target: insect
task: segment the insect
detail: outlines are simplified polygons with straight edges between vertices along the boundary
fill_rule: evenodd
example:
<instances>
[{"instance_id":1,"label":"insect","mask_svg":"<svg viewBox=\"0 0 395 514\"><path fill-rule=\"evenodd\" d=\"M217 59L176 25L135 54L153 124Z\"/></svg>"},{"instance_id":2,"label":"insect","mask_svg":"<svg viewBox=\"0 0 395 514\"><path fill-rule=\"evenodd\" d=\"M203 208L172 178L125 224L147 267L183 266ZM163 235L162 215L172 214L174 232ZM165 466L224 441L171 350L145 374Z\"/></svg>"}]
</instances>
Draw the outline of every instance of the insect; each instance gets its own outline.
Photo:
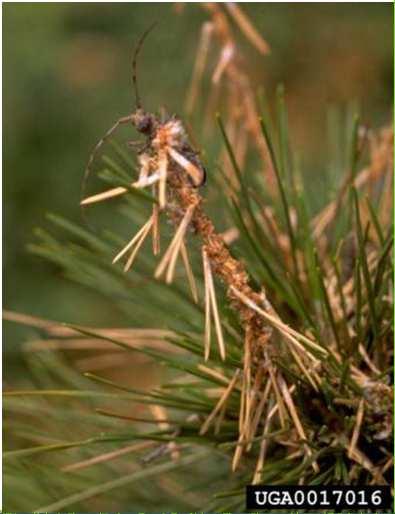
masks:
<instances>
[{"instance_id":1,"label":"insect","mask_svg":"<svg viewBox=\"0 0 395 514\"><path fill-rule=\"evenodd\" d=\"M138 42L133 56L132 67L132 83L135 94L135 111L129 115L119 118L96 145L90 156L85 173L82 186L82 193L84 194L86 182L90 173L91 167L97 153L108 138L112 136L120 126L130 124L141 134L146 137L144 143L138 154L138 159L140 168L138 180L132 184L132 187L141 188L159 183L155 192L159 198L159 205L162 209L166 204L166 184L168 173L173 171L186 173L192 187L201 187L206 181L206 171L199 158L198 154L189 143L187 133L180 119L175 116L168 116L163 114L159 116L147 112L143 109L139 93L137 78L137 58L146 37L152 30L156 24L152 24L143 34ZM100 194L91 196L82 200L80 205L86 205L126 193L128 188L118 187ZM137 142L130 142L133 147Z\"/></svg>"}]
</instances>

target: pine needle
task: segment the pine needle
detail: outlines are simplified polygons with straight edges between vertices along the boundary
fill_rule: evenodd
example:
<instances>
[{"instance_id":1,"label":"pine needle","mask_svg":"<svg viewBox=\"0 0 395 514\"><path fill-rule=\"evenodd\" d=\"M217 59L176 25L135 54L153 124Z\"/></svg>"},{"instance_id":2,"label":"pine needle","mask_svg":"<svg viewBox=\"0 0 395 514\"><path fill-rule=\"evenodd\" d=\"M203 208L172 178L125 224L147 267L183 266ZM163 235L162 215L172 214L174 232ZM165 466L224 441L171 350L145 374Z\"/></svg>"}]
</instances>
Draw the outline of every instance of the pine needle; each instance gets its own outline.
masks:
<instances>
[{"instance_id":1,"label":"pine needle","mask_svg":"<svg viewBox=\"0 0 395 514\"><path fill-rule=\"evenodd\" d=\"M155 419L157 420L159 428L162 430L169 430L170 426L169 422L167 421L168 417L167 410L163 406L159 405L150 405L148 406L152 413ZM173 461L177 461L180 457L180 452L179 447L174 441L170 441L166 446L167 446Z\"/></svg>"},{"instance_id":2,"label":"pine needle","mask_svg":"<svg viewBox=\"0 0 395 514\"><path fill-rule=\"evenodd\" d=\"M219 60L218 59L217 65L213 74L212 79L213 84L217 84L220 82L221 78L227 67L232 60L234 56L235 48L233 42L230 41L222 48Z\"/></svg>"},{"instance_id":3,"label":"pine needle","mask_svg":"<svg viewBox=\"0 0 395 514\"><path fill-rule=\"evenodd\" d=\"M202 250L203 266L204 275L205 297L205 326L204 349L204 358L206 362L209 359L211 343L211 304L209 286L209 264L207 255L204 249Z\"/></svg>"},{"instance_id":4,"label":"pine needle","mask_svg":"<svg viewBox=\"0 0 395 514\"><path fill-rule=\"evenodd\" d=\"M293 349L290 345L289 349L295 360L298 366L302 372L306 377L312 386L314 390L318 392L318 388L317 384L321 383L319 377L315 372L315 376L317 380L316 384L315 380L313 378L312 373L309 372L306 367L303 363L302 359L298 354L297 350Z\"/></svg>"},{"instance_id":5,"label":"pine needle","mask_svg":"<svg viewBox=\"0 0 395 514\"><path fill-rule=\"evenodd\" d=\"M235 472L240 462L244 449L244 432L240 432L236 447L234 453L231 466L232 472Z\"/></svg>"},{"instance_id":6,"label":"pine needle","mask_svg":"<svg viewBox=\"0 0 395 514\"><path fill-rule=\"evenodd\" d=\"M217 370L216 369L210 368L202 364L198 364L197 368L208 375L213 377L220 381L225 383L227 385L229 384L230 380Z\"/></svg>"},{"instance_id":7,"label":"pine needle","mask_svg":"<svg viewBox=\"0 0 395 514\"><path fill-rule=\"evenodd\" d=\"M188 280L193 300L197 304L198 302L198 294L197 287L193 272L190 263L186 246L184 240L182 239L180 248L182 257L184 264Z\"/></svg>"},{"instance_id":8,"label":"pine needle","mask_svg":"<svg viewBox=\"0 0 395 514\"><path fill-rule=\"evenodd\" d=\"M214 285L212 273L210 263L205 249L203 249L203 259L205 276L205 280L207 288L207 291L213 314L220 354L223 361L226 357L226 352L220 320L218 311L218 307L216 298ZM207 303L207 296L206 301Z\"/></svg>"},{"instance_id":9,"label":"pine needle","mask_svg":"<svg viewBox=\"0 0 395 514\"><path fill-rule=\"evenodd\" d=\"M239 26L241 30L250 42L256 47L258 51L264 55L268 55L270 52L270 47L264 39L258 32L253 25L251 21L248 17L240 8L236 3L232 2L225 2L224 5Z\"/></svg>"},{"instance_id":10,"label":"pine needle","mask_svg":"<svg viewBox=\"0 0 395 514\"><path fill-rule=\"evenodd\" d=\"M160 235L159 214L159 209L158 205L154 204L153 207L153 211L152 218L153 216L152 238L153 252L154 256L158 255L160 252Z\"/></svg>"},{"instance_id":11,"label":"pine needle","mask_svg":"<svg viewBox=\"0 0 395 514\"><path fill-rule=\"evenodd\" d=\"M259 423L261 419L264 408L269 397L269 395L272 385L270 380L267 380L265 388L263 392L260 399L254 414L253 420L252 420L250 432L248 436L248 440L251 441L247 447L248 452L251 448L252 444L252 440L255 436Z\"/></svg>"},{"instance_id":12,"label":"pine needle","mask_svg":"<svg viewBox=\"0 0 395 514\"><path fill-rule=\"evenodd\" d=\"M164 208L166 204L166 186L167 176L168 160L167 156L165 152L161 152L159 156L159 172L158 170L159 176L159 204L160 208Z\"/></svg>"},{"instance_id":13,"label":"pine needle","mask_svg":"<svg viewBox=\"0 0 395 514\"><path fill-rule=\"evenodd\" d=\"M128 192L128 189L124 187L116 187L101 193L96 194L89 197L88 197L80 202L82 206L99 202L118 196L122 195Z\"/></svg>"},{"instance_id":14,"label":"pine needle","mask_svg":"<svg viewBox=\"0 0 395 514\"><path fill-rule=\"evenodd\" d=\"M273 316L266 312L262 309L256 305L256 303L251 300L245 295L239 291L233 286L230 286L232 290L239 299L246 305L261 315L266 319L276 328L280 330L290 341L295 342L294 339L299 339L312 348L326 355L327 351L312 340L283 323L280 319ZM298 345L301 350L306 351L302 346ZM311 360L312 358L311 354L310 356Z\"/></svg>"},{"instance_id":15,"label":"pine needle","mask_svg":"<svg viewBox=\"0 0 395 514\"><path fill-rule=\"evenodd\" d=\"M239 434L238 443L236 446L232 462L232 471L235 471L237 468L245 448L247 439L251 429L250 419L251 411L251 346L251 341L249 336L246 332L244 348L245 346L242 387L240 400L239 419Z\"/></svg>"},{"instance_id":16,"label":"pine needle","mask_svg":"<svg viewBox=\"0 0 395 514\"><path fill-rule=\"evenodd\" d=\"M174 246L174 247L169 263L167 270L166 277L166 283L170 285L173 281L175 270L175 268L180 251L181 247L183 243L183 238L180 238Z\"/></svg>"},{"instance_id":17,"label":"pine needle","mask_svg":"<svg viewBox=\"0 0 395 514\"><path fill-rule=\"evenodd\" d=\"M181 242L185 234L187 228L192 218L194 208L193 204L187 209L183 218L170 244L158 266L155 272L155 278L160 278L167 266L169 266L170 262L172 258L176 259L177 257ZM175 258L173 255L175 251L176 253Z\"/></svg>"},{"instance_id":18,"label":"pine needle","mask_svg":"<svg viewBox=\"0 0 395 514\"><path fill-rule=\"evenodd\" d=\"M139 239L134 249L125 265L124 270L126 272L130 269L139 250L144 242L150 231L152 227L153 223L153 218L151 215L151 217L147 223L144 230Z\"/></svg>"},{"instance_id":19,"label":"pine needle","mask_svg":"<svg viewBox=\"0 0 395 514\"><path fill-rule=\"evenodd\" d=\"M114 264L124 256L134 245L141 237L146 231L148 226L152 225L152 219L150 218L137 233L131 240L114 258L112 262Z\"/></svg>"},{"instance_id":20,"label":"pine needle","mask_svg":"<svg viewBox=\"0 0 395 514\"><path fill-rule=\"evenodd\" d=\"M200 40L197 48L194 68L186 105L186 113L191 114L195 105L199 88L205 67L212 34L214 27L213 22L204 22L201 31Z\"/></svg>"},{"instance_id":21,"label":"pine needle","mask_svg":"<svg viewBox=\"0 0 395 514\"><path fill-rule=\"evenodd\" d=\"M276 403L278 407L279 418L281 427L283 430L286 426L286 420L288 417L280 391L276 376L273 369L273 368L270 362L268 366L268 371L270 376L270 380L276 399Z\"/></svg>"},{"instance_id":22,"label":"pine needle","mask_svg":"<svg viewBox=\"0 0 395 514\"><path fill-rule=\"evenodd\" d=\"M96 464L107 462L114 459L124 455L146 449L150 448L156 443L153 441L143 441L125 447L120 449L109 452L81 461L62 467L60 471L67 472L72 472L86 468Z\"/></svg>"},{"instance_id":23,"label":"pine needle","mask_svg":"<svg viewBox=\"0 0 395 514\"><path fill-rule=\"evenodd\" d=\"M306 435L298 415L297 410L293 401L290 393L284 380L280 375L279 379L279 383L283 397L288 408L288 409L300 438L305 442L307 439ZM311 449L305 444L305 452L310 458L312 455ZM313 460L312 465L315 472L318 473L319 469L317 462Z\"/></svg>"},{"instance_id":24,"label":"pine needle","mask_svg":"<svg viewBox=\"0 0 395 514\"><path fill-rule=\"evenodd\" d=\"M251 357L251 347L252 343L251 338L247 330L245 337L244 352L244 370L243 379L245 383L244 394L245 392L245 416L243 426L243 433L249 433L250 429L251 403L251 364L252 366Z\"/></svg>"},{"instance_id":25,"label":"pine needle","mask_svg":"<svg viewBox=\"0 0 395 514\"><path fill-rule=\"evenodd\" d=\"M258 458L253 478L252 484L257 484L260 482L265 460L268 443L269 441L265 436L269 433L270 427L272 421L272 417L269 413L265 421L264 426L262 433L263 438L261 444Z\"/></svg>"},{"instance_id":26,"label":"pine needle","mask_svg":"<svg viewBox=\"0 0 395 514\"><path fill-rule=\"evenodd\" d=\"M358 409L357 411L356 420L353 432L351 439L350 445L348 450L348 454L349 458L354 458L355 452L356 447L360 433L360 430L363 418L364 412L364 399L361 399L359 403Z\"/></svg>"},{"instance_id":27,"label":"pine needle","mask_svg":"<svg viewBox=\"0 0 395 514\"><path fill-rule=\"evenodd\" d=\"M203 424L199 432L200 435L204 435L208 430L212 422L215 417L219 412L226 401L229 397L233 390L239 375L240 370L236 370L231 380L216 405Z\"/></svg>"},{"instance_id":28,"label":"pine needle","mask_svg":"<svg viewBox=\"0 0 395 514\"><path fill-rule=\"evenodd\" d=\"M81 201L80 205L83 206L107 200L128 193L129 189L125 187L120 186L88 197ZM131 188L143 188L153 184L159 180L159 174L154 174L149 177L143 180L135 182L130 185Z\"/></svg>"}]
</instances>

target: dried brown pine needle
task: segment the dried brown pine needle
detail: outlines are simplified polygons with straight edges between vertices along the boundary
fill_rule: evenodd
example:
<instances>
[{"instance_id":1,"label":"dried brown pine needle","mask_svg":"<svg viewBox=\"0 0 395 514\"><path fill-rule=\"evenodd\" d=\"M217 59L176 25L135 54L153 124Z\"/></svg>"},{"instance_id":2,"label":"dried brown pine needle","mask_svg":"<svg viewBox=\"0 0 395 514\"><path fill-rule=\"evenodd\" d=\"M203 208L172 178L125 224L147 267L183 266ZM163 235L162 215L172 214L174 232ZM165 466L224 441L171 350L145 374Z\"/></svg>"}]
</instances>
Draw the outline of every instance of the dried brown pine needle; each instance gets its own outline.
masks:
<instances>
[{"instance_id":1,"label":"dried brown pine needle","mask_svg":"<svg viewBox=\"0 0 395 514\"><path fill-rule=\"evenodd\" d=\"M269 372L270 380L276 401L276 405L278 406L278 411L280 424L283 429L286 427L286 420L288 419L288 415L286 411L277 380L276 374L271 363L269 363L267 367Z\"/></svg>"},{"instance_id":2,"label":"dried brown pine needle","mask_svg":"<svg viewBox=\"0 0 395 514\"><path fill-rule=\"evenodd\" d=\"M226 351L218 309L213 278L210 263L205 248L203 248L203 262L205 277L206 286L205 290L208 296L206 299L206 310L208 313L208 318L210 321L211 308L212 310L215 325L218 344L221 358L225 361L226 355ZM211 305L207 308L207 302Z\"/></svg>"},{"instance_id":3,"label":"dried brown pine needle","mask_svg":"<svg viewBox=\"0 0 395 514\"><path fill-rule=\"evenodd\" d=\"M198 364L197 367L199 370L207 374L208 375L213 377L223 382L227 385L229 384L230 380L218 370L211 367L208 367L202 364Z\"/></svg>"},{"instance_id":4,"label":"dried brown pine needle","mask_svg":"<svg viewBox=\"0 0 395 514\"><path fill-rule=\"evenodd\" d=\"M120 449L105 453L99 455L91 458L68 465L61 468L61 471L66 472L72 472L87 468L93 465L100 464L104 463L127 454L133 453L153 447L155 443L154 441L142 441L144 442L139 442Z\"/></svg>"},{"instance_id":5,"label":"dried brown pine needle","mask_svg":"<svg viewBox=\"0 0 395 514\"><path fill-rule=\"evenodd\" d=\"M37 351L44 350L49 348L67 350L96 349L124 351L121 347L116 347L111 343L99 338L101 337L117 339L132 347L143 347L160 349L165 352L179 353L180 349L168 343L167 339L175 336L174 332L169 330L145 328L95 328L94 333L98 335L96 339L92 336L81 337L81 333L76 337L77 332L74 328L66 326L57 322L8 310L3 310L3 319L39 329L43 331L46 337L50 337L51 339L29 341L26 346L27 351ZM92 331L91 327L81 326L81 330Z\"/></svg>"},{"instance_id":6,"label":"dried brown pine needle","mask_svg":"<svg viewBox=\"0 0 395 514\"><path fill-rule=\"evenodd\" d=\"M246 448L248 438L251 428L251 353L250 342L246 334L244 361L243 374L240 403L239 416L239 434L238 443L236 446L232 462L232 471L236 471L243 453Z\"/></svg>"},{"instance_id":7,"label":"dried brown pine needle","mask_svg":"<svg viewBox=\"0 0 395 514\"><path fill-rule=\"evenodd\" d=\"M93 195L82 200L80 204L82 206L84 206L99 202L108 200L128 193L129 189L121 186L119 186L103 192ZM155 183L160 179L159 174L154 174L149 177L130 184L130 188L135 188L137 189L146 187Z\"/></svg>"},{"instance_id":8,"label":"dried brown pine needle","mask_svg":"<svg viewBox=\"0 0 395 514\"><path fill-rule=\"evenodd\" d=\"M272 416L269 414L266 418L263 429L262 434L263 438L261 442L259 454L252 482L252 485L259 484L261 480L261 476L264 466L265 460L268 444L268 440L266 437L269 432L272 420Z\"/></svg>"},{"instance_id":9,"label":"dried brown pine needle","mask_svg":"<svg viewBox=\"0 0 395 514\"><path fill-rule=\"evenodd\" d=\"M217 65L213 74L212 80L214 84L218 84L220 82L221 78L227 67L231 61L234 55L235 50L233 42L228 42L222 49L220 55Z\"/></svg>"},{"instance_id":10,"label":"dried brown pine needle","mask_svg":"<svg viewBox=\"0 0 395 514\"><path fill-rule=\"evenodd\" d=\"M264 39L257 31L250 20L247 16L236 3L230 2L226 2L224 5L232 16L242 31L245 35L256 48L264 55L270 54L270 48L268 44Z\"/></svg>"},{"instance_id":11,"label":"dried brown pine needle","mask_svg":"<svg viewBox=\"0 0 395 514\"><path fill-rule=\"evenodd\" d=\"M148 235L153 225L153 217L151 217L145 226L143 231L140 236L134 249L127 261L124 267L124 271L127 272L131 267L141 247Z\"/></svg>"},{"instance_id":12,"label":"dried brown pine needle","mask_svg":"<svg viewBox=\"0 0 395 514\"><path fill-rule=\"evenodd\" d=\"M236 471L240 462L241 458L243 454L245 444L244 443L244 432L240 432L236 447L234 453L231 466L232 472Z\"/></svg>"},{"instance_id":13,"label":"dried brown pine needle","mask_svg":"<svg viewBox=\"0 0 395 514\"><path fill-rule=\"evenodd\" d=\"M205 125L208 125L208 120L212 118L211 112L218 110L218 105L223 95L228 106L227 112L231 121L231 129L234 133L234 138L230 138L231 144L235 149L239 165L243 166L247 150L251 146L251 142L256 146L262 158L263 170L267 184L272 190L274 183L273 169L266 142L263 136L258 119L258 109L254 90L249 77L242 65L243 60L235 37L232 28L231 16L246 37L261 53L266 55L269 51L269 46L262 36L256 30L251 22L238 6L231 4L227 5L210 2L198 4L209 14L213 28L208 29L219 46L219 56L216 56L216 62L211 77L212 86L206 104ZM209 58L208 51L215 45L207 42L208 37L205 33L202 37L201 47L202 56L195 59L195 71L192 79L188 97L188 107L194 104L203 72L207 67L206 62ZM231 181L233 171L226 157L224 163L224 169ZM248 140L246 134L251 136Z\"/></svg>"},{"instance_id":14,"label":"dried brown pine needle","mask_svg":"<svg viewBox=\"0 0 395 514\"><path fill-rule=\"evenodd\" d=\"M183 239L180 248L181 254L184 264L192 296L195 303L198 303L198 292L196 283L192 268L190 263L187 248Z\"/></svg>"},{"instance_id":15,"label":"dried brown pine needle","mask_svg":"<svg viewBox=\"0 0 395 514\"><path fill-rule=\"evenodd\" d=\"M171 427L167 420L168 418L167 410L163 406L159 405L149 405L149 409L150 409L155 419L157 420L159 428L162 430L167 430ZM179 446L174 441L170 441L167 445L170 454L173 461L177 461L180 457L180 450Z\"/></svg>"},{"instance_id":16,"label":"dried brown pine needle","mask_svg":"<svg viewBox=\"0 0 395 514\"><path fill-rule=\"evenodd\" d=\"M158 155L159 167L159 178L160 176L159 183L159 204L162 209L166 204L166 188L167 178L168 160L167 155L165 151L160 151Z\"/></svg>"},{"instance_id":17,"label":"dried brown pine needle","mask_svg":"<svg viewBox=\"0 0 395 514\"><path fill-rule=\"evenodd\" d=\"M355 178L354 183L355 188L359 189L373 181L376 182L385 174L386 180L389 182L387 191L392 199L392 189L391 184L393 173L393 127L389 126L382 129L380 133L379 142L372 146L370 154L370 164L359 172ZM313 237L319 240L326 229L334 219L337 212L344 202L350 181L350 176L348 175L342 184L337 198L329 203L312 221ZM391 198L389 202L384 202L380 205L387 207L384 217L392 210L387 208L389 204L393 203ZM382 222L387 223L386 219Z\"/></svg>"},{"instance_id":18,"label":"dried brown pine needle","mask_svg":"<svg viewBox=\"0 0 395 514\"><path fill-rule=\"evenodd\" d=\"M260 422L262 417L263 411L268 400L270 391L272 386L271 381L267 379L266 385L261 395L259 402L255 411L254 412L254 416L251 425L250 431L247 438L249 442L247 447L247 451L251 450L252 445L251 441L255 436Z\"/></svg>"},{"instance_id":19,"label":"dried brown pine needle","mask_svg":"<svg viewBox=\"0 0 395 514\"><path fill-rule=\"evenodd\" d=\"M295 426L295 427L300 438L303 442L307 441L307 437L298 415L297 410L291 396L286 383L280 375L279 379L279 383L283 397ZM305 453L311 458L312 454L310 447L305 444ZM313 460L312 466L315 472L318 473L319 469L317 462Z\"/></svg>"},{"instance_id":20,"label":"dried brown pine needle","mask_svg":"<svg viewBox=\"0 0 395 514\"><path fill-rule=\"evenodd\" d=\"M204 349L204 358L206 362L209 359L211 343L211 303L209 287L209 280L208 276L209 272L209 265L207 255L203 248L202 252L203 262L204 279L205 291L205 326Z\"/></svg>"},{"instance_id":21,"label":"dried brown pine needle","mask_svg":"<svg viewBox=\"0 0 395 514\"><path fill-rule=\"evenodd\" d=\"M297 364L300 369L312 386L314 390L318 392L318 384L321 382L318 375L313 371L312 373L307 369L303 362L302 356L299 356L298 351L293 348L289 345L289 349ZM314 379L313 376L313 372L314 374Z\"/></svg>"},{"instance_id":22,"label":"dried brown pine needle","mask_svg":"<svg viewBox=\"0 0 395 514\"><path fill-rule=\"evenodd\" d=\"M239 230L235 227L231 227L221 234L221 236L225 243L229 246L238 239L240 235Z\"/></svg>"},{"instance_id":23,"label":"dried brown pine needle","mask_svg":"<svg viewBox=\"0 0 395 514\"><path fill-rule=\"evenodd\" d=\"M361 399L358 407L355 424L350 444L348 451L348 457L353 458L360 433L360 431L364 414L364 399Z\"/></svg>"},{"instance_id":24,"label":"dried brown pine needle","mask_svg":"<svg viewBox=\"0 0 395 514\"><path fill-rule=\"evenodd\" d=\"M250 428L251 406L251 382L252 372L251 368L252 364L252 343L251 336L247 330L245 337L244 352L244 357L243 380L245 383L244 391L245 395L245 414L243 430L246 433L248 433Z\"/></svg>"},{"instance_id":25,"label":"dried brown pine needle","mask_svg":"<svg viewBox=\"0 0 395 514\"><path fill-rule=\"evenodd\" d=\"M382 475L374 468L373 464L369 458L358 448L354 447L352 454L351 453L350 458L359 464L365 469L370 472L373 476L378 474ZM384 479L384 483L388 483L385 481Z\"/></svg>"},{"instance_id":26,"label":"dried brown pine needle","mask_svg":"<svg viewBox=\"0 0 395 514\"><path fill-rule=\"evenodd\" d=\"M158 205L155 204L153 207L153 211L152 218L153 216L152 238L153 252L154 256L158 255L160 252L160 235L159 214L159 209Z\"/></svg>"},{"instance_id":27,"label":"dried brown pine needle","mask_svg":"<svg viewBox=\"0 0 395 514\"><path fill-rule=\"evenodd\" d=\"M390 457L387 461L385 465L383 467L381 471L382 471L382 475L383 474L394 465L394 457Z\"/></svg>"},{"instance_id":28,"label":"dried brown pine needle","mask_svg":"<svg viewBox=\"0 0 395 514\"><path fill-rule=\"evenodd\" d=\"M276 328L300 349L300 350L305 352L304 347L297 343L298 338L312 348L319 351L325 355L327 354L327 351L312 340L283 323L278 317L273 316L262 309L245 295L232 286L231 287L233 293L247 306L258 313L271 323ZM310 353L308 354L310 359L317 362Z\"/></svg>"},{"instance_id":29,"label":"dried brown pine needle","mask_svg":"<svg viewBox=\"0 0 395 514\"><path fill-rule=\"evenodd\" d=\"M200 435L204 435L208 430L211 424L215 417L219 412L229 397L232 392L234 388L239 375L239 370L236 370L233 377L226 388L213 410L206 419L199 431Z\"/></svg>"},{"instance_id":30,"label":"dried brown pine needle","mask_svg":"<svg viewBox=\"0 0 395 514\"><path fill-rule=\"evenodd\" d=\"M195 106L199 88L203 75L207 60L207 58L214 26L212 22L204 22L201 31L201 37L197 49L195 63L191 82L186 104L186 113L191 114Z\"/></svg>"},{"instance_id":31,"label":"dried brown pine needle","mask_svg":"<svg viewBox=\"0 0 395 514\"><path fill-rule=\"evenodd\" d=\"M171 284L173 281L175 270L175 268L180 251L184 241L183 238L180 238L175 245L171 256L169 262L166 275L166 283Z\"/></svg>"},{"instance_id":32,"label":"dried brown pine needle","mask_svg":"<svg viewBox=\"0 0 395 514\"><path fill-rule=\"evenodd\" d=\"M159 278L170 264L172 260L176 260L180 247L182 241L188 226L192 218L193 211L195 207L194 205L191 205L186 211L184 216L170 244L158 266L155 272L155 278Z\"/></svg>"},{"instance_id":33,"label":"dried brown pine needle","mask_svg":"<svg viewBox=\"0 0 395 514\"><path fill-rule=\"evenodd\" d=\"M89 357L79 358L76 360L76 364L77 368L83 372L96 372L108 369L112 369L119 368L125 366L126 362L128 359L131 366L135 362L133 358L128 358L125 354L120 352L114 353L107 352L100 355L94 355ZM140 361L149 360L148 356L144 358L141 354L138 360Z\"/></svg>"},{"instance_id":34,"label":"dried brown pine needle","mask_svg":"<svg viewBox=\"0 0 395 514\"><path fill-rule=\"evenodd\" d=\"M96 194L86 198L80 202L82 206L91 204L107 200L124 194L128 192L128 189L124 187L116 187L101 193Z\"/></svg>"},{"instance_id":35,"label":"dried brown pine needle","mask_svg":"<svg viewBox=\"0 0 395 514\"><path fill-rule=\"evenodd\" d=\"M153 222L154 221L150 218L137 233L131 240L114 258L112 262L114 264L124 256L141 238L146 232L147 231L147 227L150 228Z\"/></svg>"}]
</instances>

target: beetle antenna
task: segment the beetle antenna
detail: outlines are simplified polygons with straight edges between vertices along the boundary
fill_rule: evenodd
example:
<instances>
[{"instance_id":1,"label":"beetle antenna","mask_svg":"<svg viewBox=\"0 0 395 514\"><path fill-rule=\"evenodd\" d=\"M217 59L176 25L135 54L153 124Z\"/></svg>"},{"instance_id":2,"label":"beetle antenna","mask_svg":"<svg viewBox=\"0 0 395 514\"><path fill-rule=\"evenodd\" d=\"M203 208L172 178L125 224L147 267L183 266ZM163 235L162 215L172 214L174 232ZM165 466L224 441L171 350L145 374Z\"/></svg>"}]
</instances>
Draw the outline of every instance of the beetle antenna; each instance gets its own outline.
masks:
<instances>
[{"instance_id":1,"label":"beetle antenna","mask_svg":"<svg viewBox=\"0 0 395 514\"><path fill-rule=\"evenodd\" d=\"M135 97L136 109L141 109L141 102L138 90L137 77L137 58L142 46L144 41L147 36L153 29L157 24L155 21L143 34L140 38L135 49L132 62L132 83L135 93Z\"/></svg>"}]
</instances>

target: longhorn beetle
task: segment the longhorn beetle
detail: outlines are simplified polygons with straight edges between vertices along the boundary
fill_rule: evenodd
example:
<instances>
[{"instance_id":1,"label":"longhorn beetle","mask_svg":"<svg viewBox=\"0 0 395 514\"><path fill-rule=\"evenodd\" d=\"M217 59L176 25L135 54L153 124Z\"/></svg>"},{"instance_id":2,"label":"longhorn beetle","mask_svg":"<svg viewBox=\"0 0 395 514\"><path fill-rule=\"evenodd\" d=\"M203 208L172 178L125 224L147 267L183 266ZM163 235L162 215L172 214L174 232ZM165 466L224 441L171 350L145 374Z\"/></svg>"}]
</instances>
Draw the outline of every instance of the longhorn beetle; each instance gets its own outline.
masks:
<instances>
[{"instance_id":1,"label":"longhorn beetle","mask_svg":"<svg viewBox=\"0 0 395 514\"><path fill-rule=\"evenodd\" d=\"M86 182L90 173L91 166L97 153L104 143L121 125L132 124L136 130L146 137L145 145L138 153L140 168L140 173L138 181L133 183L133 187L145 187L159 182L159 207L164 207L166 203L166 195L165 191L167 175L173 169L181 170L187 174L192 187L199 187L205 184L206 172L196 152L189 143L186 131L180 119L175 116L168 117L164 115L160 117L147 112L143 109L138 89L137 74L137 58L147 36L157 23L153 23L143 34L140 38L135 49L132 62L132 83L135 94L135 112L120 118L107 132L97 144L90 156L85 172L82 187L82 193L84 194ZM80 204L84 205L102 200L105 196L99 194L85 199ZM126 188L115 188L107 193L107 198L128 192Z\"/></svg>"}]
</instances>

